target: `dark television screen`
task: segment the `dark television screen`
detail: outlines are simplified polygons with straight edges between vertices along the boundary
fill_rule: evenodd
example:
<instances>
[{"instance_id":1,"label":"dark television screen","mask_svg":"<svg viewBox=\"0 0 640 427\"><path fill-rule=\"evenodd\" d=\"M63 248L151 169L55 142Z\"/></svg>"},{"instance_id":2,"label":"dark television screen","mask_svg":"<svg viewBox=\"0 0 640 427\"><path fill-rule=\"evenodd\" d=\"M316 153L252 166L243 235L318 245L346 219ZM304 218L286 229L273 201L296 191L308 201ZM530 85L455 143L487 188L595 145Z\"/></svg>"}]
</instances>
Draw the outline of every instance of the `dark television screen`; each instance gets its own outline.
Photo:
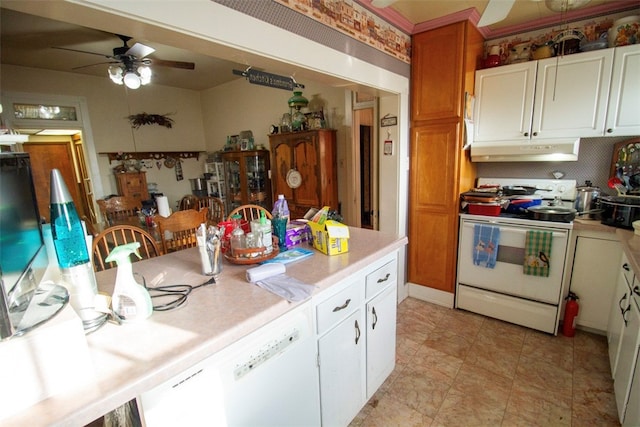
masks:
<instances>
[{"instance_id":1,"label":"dark television screen","mask_svg":"<svg viewBox=\"0 0 640 427\"><path fill-rule=\"evenodd\" d=\"M27 273L32 262L44 244L41 230L39 213L35 196L30 164L30 159L28 153L0 153L0 268L6 293L10 293L22 276Z\"/></svg>"}]
</instances>

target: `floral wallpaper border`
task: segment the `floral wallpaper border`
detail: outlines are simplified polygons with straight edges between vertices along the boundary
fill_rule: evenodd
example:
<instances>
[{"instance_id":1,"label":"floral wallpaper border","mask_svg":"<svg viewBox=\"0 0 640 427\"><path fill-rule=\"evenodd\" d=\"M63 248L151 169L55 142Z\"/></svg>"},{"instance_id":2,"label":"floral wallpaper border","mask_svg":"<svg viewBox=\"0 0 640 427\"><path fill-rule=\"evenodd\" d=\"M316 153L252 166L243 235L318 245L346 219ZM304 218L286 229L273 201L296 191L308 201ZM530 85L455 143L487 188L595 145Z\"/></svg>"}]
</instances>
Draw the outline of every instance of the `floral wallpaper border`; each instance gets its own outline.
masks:
<instances>
[{"instance_id":1,"label":"floral wallpaper border","mask_svg":"<svg viewBox=\"0 0 640 427\"><path fill-rule=\"evenodd\" d=\"M402 32L381 18L359 5L347 0L273 0L278 3L357 40L362 42L408 64L410 63L411 41L411 36Z\"/></svg>"}]
</instances>

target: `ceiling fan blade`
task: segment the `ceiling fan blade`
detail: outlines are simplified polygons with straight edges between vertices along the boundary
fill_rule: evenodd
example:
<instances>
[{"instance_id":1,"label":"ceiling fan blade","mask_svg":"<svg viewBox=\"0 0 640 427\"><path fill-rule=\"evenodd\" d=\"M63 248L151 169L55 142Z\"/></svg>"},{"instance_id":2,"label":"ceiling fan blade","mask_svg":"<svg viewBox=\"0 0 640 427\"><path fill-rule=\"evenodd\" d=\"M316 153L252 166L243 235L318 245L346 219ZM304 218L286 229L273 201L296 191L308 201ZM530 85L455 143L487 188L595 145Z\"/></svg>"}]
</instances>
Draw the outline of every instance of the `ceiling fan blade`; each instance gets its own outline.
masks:
<instances>
[{"instance_id":1,"label":"ceiling fan blade","mask_svg":"<svg viewBox=\"0 0 640 427\"><path fill-rule=\"evenodd\" d=\"M132 47L127 50L126 55L130 55L135 57L139 59L143 58L152 53L156 50L155 49L140 43L135 43Z\"/></svg>"},{"instance_id":2,"label":"ceiling fan blade","mask_svg":"<svg viewBox=\"0 0 640 427\"><path fill-rule=\"evenodd\" d=\"M56 49L69 51L82 53L95 55L104 57L110 59L118 59L110 55L107 55L99 53L81 50L69 48L52 46L53 49Z\"/></svg>"},{"instance_id":3,"label":"ceiling fan blade","mask_svg":"<svg viewBox=\"0 0 640 427\"><path fill-rule=\"evenodd\" d=\"M109 64L118 64L121 62L117 61L110 61L106 62L103 62L85 65L71 68L73 70L77 70L81 69L98 65Z\"/></svg>"},{"instance_id":4,"label":"ceiling fan blade","mask_svg":"<svg viewBox=\"0 0 640 427\"><path fill-rule=\"evenodd\" d=\"M501 21L506 18L510 11L515 1L516 0L490 0L482 15L478 23L477 27L482 27L490 25Z\"/></svg>"},{"instance_id":5,"label":"ceiling fan blade","mask_svg":"<svg viewBox=\"0 0 640 427\"><path fill-rule=\"evenodd\" d=\"M371 0L371 5L377 8L384 8L390 6L391 4L395 3L396 0Z\"/></svg>"},{"instance_id":6,"label":"ceiling fan blade","mask_svg":"<svg viewBox=\"0 0 640 427\"><path fill-rule=\"evenodd\" d=\"M152 58L151 60L154 65L169 67L176 68L191 70L195 70L195 63L191 62L175 61Z\"/></svg>"}]
</instances>

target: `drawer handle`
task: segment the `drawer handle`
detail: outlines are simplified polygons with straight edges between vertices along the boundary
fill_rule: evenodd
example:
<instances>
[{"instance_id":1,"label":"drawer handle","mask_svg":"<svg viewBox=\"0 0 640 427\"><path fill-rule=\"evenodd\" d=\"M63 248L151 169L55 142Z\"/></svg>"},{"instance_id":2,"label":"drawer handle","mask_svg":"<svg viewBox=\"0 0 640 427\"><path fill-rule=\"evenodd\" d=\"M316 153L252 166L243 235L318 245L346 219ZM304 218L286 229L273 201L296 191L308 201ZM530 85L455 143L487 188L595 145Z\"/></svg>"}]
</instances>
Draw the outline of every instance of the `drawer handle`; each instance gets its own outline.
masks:
<instances>
[{"instance_id":1,"label":"drawer handle","mask_svg":"<svg viewBox=\"0 0 640 427\"><path fill-rule=\"evenodd\" d=\"M630 303L625 310L622 313L623 318L625 326L626 328L628 325L628 320L626 314L630 311L631 305Z\"/></svg>"},{"instance_id":2,"label":"drawer handle","mask_svg":"<svg viewBox=\"0 0 640 427\"><path fill-rule=\"evenodd\" d=\"M383 278L378 279L377 282L377 283L381 283L387 281L389 279L390 275L390 273L387 273L385 277Z\"/></svg>"},{"instance_id":3,"label":"drawer handle","mask_svg":"<svg viewBox=\"0 0 640 427\"><path fill-rule=\"evenodd\" d=\"M346 308L347 308L350 303L351 299L347 299L344 304L340 306L337 306L331 311L336 312L340 311L342 310Z\"/></svg>"},{"instance_id":4,"label":"drawer handle","mask_svg":"<svg viewBox=\"0 0 640 427\"><path fill-rule=\"evenodd\" d=\"M640 286L635 286L633 289L633 293L637 294L635 295L640 295Z\"/></svg>"},{"instance_id":5,"label":"drawer handle","mask_svg":"<svg viewBox=\"0 0 640 427\"><path fill-rule=\"evenodd\" d=\"M622 267L625 271L630 271L629 265L626 263L624 263Z\"/></svg>"},{"instance_id":6,"label":"drawer handle","mask_svg":"<svg viewBox=\"0 0 640 427\"><path fill-rule=\"evenodd\" d=\"M373 321L372 325L372 329L375 329L376 326L378 321L377 314L375 308L376 307L372 307Z\"/></svg>"},{"instance_id":7,"label":"drawer handle","mask_svg":"<svg viewBox=\"0 0 640 427\"><path fill-rule=\"evenodd\" d=\"M623 301L625 301L627 297L627 296L626 292L622 297L619 302L619 307L622 315L623 314L624 316L624 309L622 305L623 303Z\"/></svg>"},{"instance_id":8,"label":"drawer handle","mask_svg":"<svg viewBox=\"0 0 640 427\"><path fill-rule=\"evenodd\" d=\"M355 320L355 329L356 333L355 340L355 344L357 345L359 341L361 334L361 333L358 322L359 321Z\"/></svg>"}]
</instances>

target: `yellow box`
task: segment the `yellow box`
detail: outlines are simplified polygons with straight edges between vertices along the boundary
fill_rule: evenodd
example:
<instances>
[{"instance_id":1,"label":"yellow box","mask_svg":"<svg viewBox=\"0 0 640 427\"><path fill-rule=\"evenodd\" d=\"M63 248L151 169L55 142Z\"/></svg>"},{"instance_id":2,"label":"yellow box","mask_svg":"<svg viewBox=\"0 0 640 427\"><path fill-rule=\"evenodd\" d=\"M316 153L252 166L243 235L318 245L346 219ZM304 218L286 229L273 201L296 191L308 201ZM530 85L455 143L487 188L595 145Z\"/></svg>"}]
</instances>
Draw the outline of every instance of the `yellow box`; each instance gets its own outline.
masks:
<instances>
[{"instance_id":1,"label":"yellow box","mask_svg":"<svg viewBox=\"0 0 640 427\"><path fill-rule=\"evenodd\" d=\"M312 222L308 222L308 226L311 228L313 239L313 247L327 255L335 255L348 252L349 228L343 224L333 220L326 220L323 224Z\"/></svg>"}]
</instances>

